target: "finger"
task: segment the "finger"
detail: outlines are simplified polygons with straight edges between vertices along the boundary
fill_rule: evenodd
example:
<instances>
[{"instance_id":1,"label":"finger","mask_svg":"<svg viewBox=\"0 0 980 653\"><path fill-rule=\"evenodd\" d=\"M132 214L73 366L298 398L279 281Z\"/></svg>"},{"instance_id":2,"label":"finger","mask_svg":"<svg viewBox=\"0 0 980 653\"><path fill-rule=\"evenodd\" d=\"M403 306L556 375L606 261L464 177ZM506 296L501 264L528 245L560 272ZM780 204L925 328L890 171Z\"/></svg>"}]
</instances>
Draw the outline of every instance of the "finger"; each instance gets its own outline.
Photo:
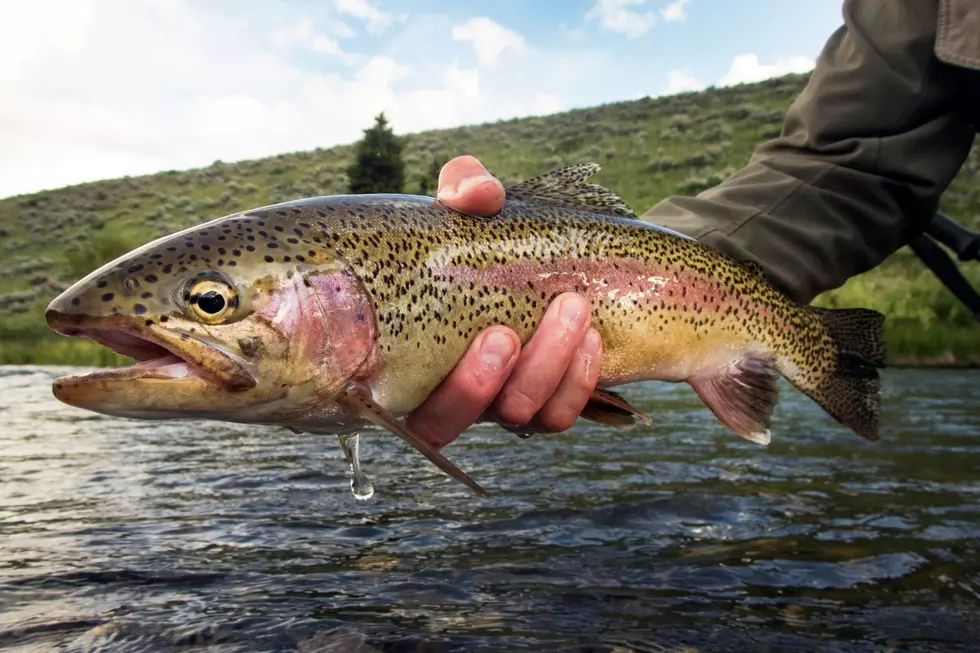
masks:
<instances>
[{"instance_id":1,"label":"finger","mask_svg":"<svg viewBox=\"0 0 980 653\"><path fill-rule=\"evenodd\" d=\"M486 216L493 215L500 211L503 205L505 193L502 183L490 174L487 170L475 157L464 155L455 158L446 163L440 171L437 196L438 200L461 212L474 215Z\"/></svg>"},{"instance_id":2,"label":"finger","mask_svg":"<svg viewBox=\"0 0 980 653\"><path fill-rule=\"evenodd\" d=\"M514 367L520 348L520 341L516 333L506 327L490 327L480 334L449 376L406 420L406 425L433 447L440 449L451 442L477 420L503 386Z\"/></svg>"},{"instance_id":3,"label":"finger","mask_svg":"<svg viewBox=\"0 0 980 653\"><path fill-rule=\"evenodd\" d=\"M534 423L538 431L555 433L565 431L575 423L595 389L598 379L601 365L602 347L601 335L593 328L589 328L582 344L575 353L565 374L553 395L548 399L535 418Z\"/></svg>"},{"instance_id":4,"label":"finger","mask_svg":"<svg viewBox=\"0 0 980 653\"><path fill-rule=\"evenodd\" d=\"M501 420L512 425L524 425L530 422L559 385L576 351L582 343L590 324L590 306L588 301L575 293L565 293L552 302L531 340L523 350L517 362L513 373L494 402L494 410Z\"/></svg>"}]
</instances>

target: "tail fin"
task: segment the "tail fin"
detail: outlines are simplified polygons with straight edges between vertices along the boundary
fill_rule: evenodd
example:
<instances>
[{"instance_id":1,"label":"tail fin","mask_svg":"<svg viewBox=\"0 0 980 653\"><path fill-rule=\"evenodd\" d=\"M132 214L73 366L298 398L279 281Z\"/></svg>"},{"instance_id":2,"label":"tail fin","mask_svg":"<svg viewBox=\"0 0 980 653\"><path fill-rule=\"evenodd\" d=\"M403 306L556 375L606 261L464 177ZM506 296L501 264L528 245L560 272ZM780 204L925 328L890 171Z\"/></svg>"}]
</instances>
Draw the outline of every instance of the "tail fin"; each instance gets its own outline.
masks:
<instances>
[{"instance_id":1,"label":"tail fin","mask_svg":"<svg viewBox=\"0 0 980 653\"><path fill-rule=\"evenodd\" d=\"M885 367L885 347L883 329L885 316L871 309L831 309L816 307L807 307L820 319L833 345L822 350L818 356L806 356L796 362L798 369L796 374L786 376L791 383L814 400L835 419L868 440L877 440L881 409L880 388L878 369Z\"/></svg>"}]
</instances>

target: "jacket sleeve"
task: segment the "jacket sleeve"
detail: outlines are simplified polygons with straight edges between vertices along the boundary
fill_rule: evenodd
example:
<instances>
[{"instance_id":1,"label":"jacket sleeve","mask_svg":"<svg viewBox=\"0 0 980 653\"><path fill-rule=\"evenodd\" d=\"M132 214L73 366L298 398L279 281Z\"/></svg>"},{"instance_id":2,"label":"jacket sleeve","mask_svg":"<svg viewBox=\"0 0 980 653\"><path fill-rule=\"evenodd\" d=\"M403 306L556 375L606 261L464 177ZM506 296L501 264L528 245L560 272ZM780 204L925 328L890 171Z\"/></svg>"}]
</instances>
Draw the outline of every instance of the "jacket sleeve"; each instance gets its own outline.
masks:
<instances>
[{"instance_id":1,"label":"jacket sleeve","mask_svg":"<svg viewBox=\"0 0 980 653\"><path fill-rule=\"evenodd\" d=\"M975 136L962 103L964 78L978 74L945 65L935 58L937 0L844 0L844 24L828 39L806 87L787 112L781 136L758 146L747 165L719 185L693 197L671 196L652 207L641 218L686 234L738 260L754 260L762 266L771 282L799 302L806 303L822 292L839 286L851 277L871 269L923 230L939 206L939 199L968 155Z\"/></svg>"}]
</instances>

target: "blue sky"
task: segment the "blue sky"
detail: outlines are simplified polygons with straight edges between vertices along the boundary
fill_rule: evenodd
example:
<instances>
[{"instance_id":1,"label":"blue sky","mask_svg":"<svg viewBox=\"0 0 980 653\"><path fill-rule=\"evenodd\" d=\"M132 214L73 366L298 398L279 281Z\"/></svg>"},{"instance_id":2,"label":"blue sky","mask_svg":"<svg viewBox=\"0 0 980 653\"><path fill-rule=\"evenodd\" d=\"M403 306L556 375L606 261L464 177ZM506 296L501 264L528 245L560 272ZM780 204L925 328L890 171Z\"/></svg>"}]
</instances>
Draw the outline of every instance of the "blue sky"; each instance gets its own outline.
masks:
<instances>
[{"instance_id":1,"label":"blue sky","mask_svg":"<svg viewBox=\"0 0 980 653\"><path fill-rule=\"evenodd\" d=\"M206 165L216 159L231 161L354 141L379 111L386 111L397 131L407 132L521 116L546 114L570 108L747 81L810 69L826 39L841 23L841 0L513 0L437 2L433 0L265 0L249 3L232 0L33 0L19 3L0 3L0 95L0 197L103 178Z\"/></svg>"}]
</instances>

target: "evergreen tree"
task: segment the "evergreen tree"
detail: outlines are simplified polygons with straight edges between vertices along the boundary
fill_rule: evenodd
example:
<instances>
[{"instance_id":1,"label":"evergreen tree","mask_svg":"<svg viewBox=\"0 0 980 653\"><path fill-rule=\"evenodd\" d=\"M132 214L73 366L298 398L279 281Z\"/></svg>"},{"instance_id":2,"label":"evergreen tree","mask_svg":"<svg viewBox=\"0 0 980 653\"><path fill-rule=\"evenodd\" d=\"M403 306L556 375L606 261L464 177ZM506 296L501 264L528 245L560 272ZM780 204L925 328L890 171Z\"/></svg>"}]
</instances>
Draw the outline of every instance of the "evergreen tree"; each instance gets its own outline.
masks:
<instances>
[{"instance_id":1,"label":"evergreen tree","mask_svg":"<svg viewBox=\"0 0 980 653\"><path fill-rule=\"evenodd\" d=\"M402 193L404 188L404 163L402 158L403 142L394 135L388 124L383 112L376 117L374 126L365 130L363 139L357 143L354 162L347 169L350 193Z\"/></svg>"}]
</instances>

